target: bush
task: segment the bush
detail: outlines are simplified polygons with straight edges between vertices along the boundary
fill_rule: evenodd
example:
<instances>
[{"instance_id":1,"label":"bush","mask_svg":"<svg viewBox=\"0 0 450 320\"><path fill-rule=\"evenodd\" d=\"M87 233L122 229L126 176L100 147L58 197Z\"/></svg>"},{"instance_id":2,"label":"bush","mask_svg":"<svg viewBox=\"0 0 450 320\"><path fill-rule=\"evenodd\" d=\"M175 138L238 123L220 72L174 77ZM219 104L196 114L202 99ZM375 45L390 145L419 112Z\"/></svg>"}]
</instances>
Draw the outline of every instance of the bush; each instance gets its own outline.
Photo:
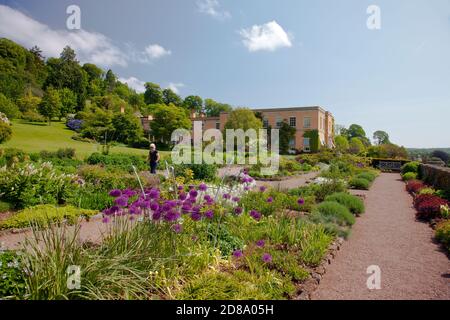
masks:
<instances>
[{"instance_id":1,"label":"bush","mask_svg":"<svg viewBox=\"0 0 450 320\"><path fill-rule=\"evenodd\" d=\"M214 181L217 176L217 166L212 164L208 164L202 163L204 164L188 164L174 165L175 173L176 176L184 176L187 169L191 170L193 174L193 178L196 180L209 181Z\"/></svg>"},{"instance_id":2,"label":"bush","mask_svg":"<svg viewBox=\"0 0 450 320\"><path fill-rule=\"evenodd\" d=\"M40 123L46 122L47 120L46 118L37 112L32 110L29 110L24 113L23 112L22 119L23 119L29 122L33 122Z\"/></svg>"},{"instance_id":3,"label":"bush","mask_svg":"<svg viewBox=\"0 0 450 320\"><path fill-rule=\"evenodd\" d=\"M333 220L337 224L342 226L343 225L352 226L355 222L355 218L347 208L343 205L337 202L331 201L325 201L317 206L315 210L313 211L313 215L319 215L324 216Z\"/></svg>"},{"instance_id":4,"label":"bush","mask_svg":"<svg viewBox=\"0 0 450 320\"><path fill-rule=\"evenodd\" d=\"M417 210L416 216L420 219L428 220L440 216L441 212L441 206L449 205L449 202L437 196L425 194L426 195L418 195L414 200L414 205Z\"/></svg>"},{"instance_id":5,"label":"bush","mask_svg":"<svg viewBox=\"0 0 450 320\"><path fill-rule=\"evenodd\" d=\"M354 188L352 189L365 190L369 190L371 184L369 180L362 178L353 177L349 182L350 187Z\"/></svg>"},{"instance_id":6,"label":"bush","mask_svg":"<svg viewBox=\"0 0 450 320\"><path fill-rule=\"evenodd\" d=\"M402 174L411 173L413 173L418 174L419 170L420 163L418 162L410 162L403 165L401 170Z\"/></svg>"},{"instance_id":7,"label":"bush","mask_svg":"<svg viewBox=\"0 0 450 320\"><path fill-rule=\"evenodd\" d=\"M130 174L121 170L109 171L105 168L98 165L85 165L78 168L78 173L87 183L92 185L99 191L108 192L113 189L139 188L139 183L134 174Z\"/></svg>"},{"instance_id":8,"label":"bush","mask_svg":"<svg viewBox=\"0 0 450 320\"><path fill-rule=\"evenodd\" d=\"M414 194L418 193L420 190L426 187L424 183L418 180L409 180L406 185L406 189L409 193Z\"/></svg>"},{"instance_id":9,"label":"bush","mask_svg":"<svg viewBox=\"0 0 450 320\"><path fill-rule=\"evenodd\" d=\"M111 166L118 167L124 170L131 172L133 171L132 167L133 165L139 170L148 170L148 165L144 158L136 155L120 154L114 154L106 155L99 153L92 153L86 160L87 163L91 165L98 165Z\"/></svg>"},{"instance_id":10,"label":"bush","mask_svg":"<svg viewBox=\"0 0 450 320\"><path fill-rule=\"evenodd\" d=\"M25 209L0 222L0 229L21 228L29 227L31 225L36 225L40 227L45 227L52 223L61 222L66 221L71 224L75 223L80 216L89 217L99 213L95 210L85 210L70 206L58 207L51 205L39 205L37 206Z\"/></svg>"},{"instance_id":11,"label":"bush","mask_svg":"<svg viewBox=\"0 0 450 320\"><path fill-rule=\"evenodd\" d=\"M12 251L0 251L0 300L8 298L21 299L25 294L26 290L26 286L25 275L23 271L22 260L20 256L16 253Z\"/></svg>"},{"instance_id":12,"label":"bush","mask_svg":"<svg viewBox=\"0 0 450 320\"><path fill-rule=\"evenodd\" d=\"M402 174L402 179L405 181L416 180L418 175L417 173L412 172L409 172Z\"/></svg>"},{"instance_id":13,"label":"bush","mask_svg":"<svg viewBox=\"0 0 450 320\"><path fill-rule=\"evenodd\" d=\"M365 171L361 173L360 173L355 177L358 179L364 179L370 182L373 182L376 178L377 177L375 173L369 171Z\"/></svg>"},{"instance_id":14,"label":"bush","mask_svg":"<svg viewBox=\"0 0 450 320\"><path fill-rule=\"evenodd\" d=\"M360 214L365 212L365 208L364 203L359 197L346 193L336 193L328 197L324 200L327 201L332 201L337 202L343 205L349 209L354 215Z\"/></svg>"},{"instance_id":15,"label":"bush","mask_svg":"<svg viewBox=\"0 0 450 320\"><path fill-rule=\"evenodd\" d=\"M427 187L426 187L421 189L420 189L418 193L418 195L435 195L436 193L436 192L433 188Z\"/></svg>"},{"instance_id":16,"label":"bush","mask_svg":"<svg viewBox=\"0 0 450 320\"><path fill-rule=\"evenodd\" d=\"M12 135L12 132L11 125L8 124L2 121L0 121L0 144L6 142L11 139Z\"/></svg>"},{"instance_id":17,"label":"bush","mask_svg":"<svg viewBox=\"0 0 450 320\"><path fill-rule=\"evenodd\" d=\"M0 213L5 212L6 212L12 209L13 207L10 203L2 201L0 201Z\"/></svg>"},{"instance_id":18,"label":"bush","mask_svg":"<svg viewBox=\"0 0 450 320\"><path fill-rule=\"evenodd\" d=\"M67 121L66 126L71 130L78 132L80 132L82 128L83 122L83 120L77 119L71 119Z\"/></svg>"},{"instance_id":19,"label":"bush","mask_svg":"<svg viewBox=\"0 0 450 320\"><path fill-rule=\"evenodd\" d=\"M320 184L319 183L315 189L314 194L318 202L324 201L326 197L335 193L342 192L346 191L346 186L343 181L337 180L330 180L332 181Z\"/></svg>"},{"instance_id":20,"label":"bush","mask_svg":"<svg viewBox=\"0 0 450 320\"><path fill-rule=\"evenodd\" d=\"M61 148L54 152L46 151L44 150L39 153L39 157L44 160L50 160L54 158L63 159L74 159L75 157L75 149L71 148Z\"/></svg>"},{"instance_id":21,"label":"bush","mask_svg":"<svg viewBox=\"0 0 450 320\"><path fill-rule=\"evenodd\" d=\"M101 190L104 188L99 188L93 185L82 188L73 198L67 200L67 203L82 209L98 210L102 210L111 207L113 204L113 199L111 198L106 190Z\"/></svg>"},{"instance_id":22,"label":"bush","mask_svg":"<svg viewBox=\"0 0 450 320\"><path fill-rule=\"evenodd\" d=\"M47 162L37 165L31 163L15 164L8 168L4 167L0 169L0 194L2 199L12 204L17 208L22 208L32 206L39 204L60 204L64 203L66 199L72 197L72 193L76 191L79 186L76 182L76 177L72 175L62 174L58 174L51 163Z\"/></svg>"},{"instance_id":23,"label":"bush","mask_svg":"<svg viewBox=\"0 0 450 320\"><path fill-rule=\"evenodd\" d=\"M29 157L26 153L21 150L13 148L9 148L5 149L0 149L0 167L7 166L11 166L12 164L22 162L29 159Z\"/></svg>"},{"instance_id":24,"label":"bush","mask_svg":"<svg viewBox=\"0 0 450 320\"><path fill-rule=\"evenodd\" d=\"M435 235L437 240L443 244L447 249L450 253L450 220L447 220L442 222L437 226Z\"/></svg>"}]
</instances>

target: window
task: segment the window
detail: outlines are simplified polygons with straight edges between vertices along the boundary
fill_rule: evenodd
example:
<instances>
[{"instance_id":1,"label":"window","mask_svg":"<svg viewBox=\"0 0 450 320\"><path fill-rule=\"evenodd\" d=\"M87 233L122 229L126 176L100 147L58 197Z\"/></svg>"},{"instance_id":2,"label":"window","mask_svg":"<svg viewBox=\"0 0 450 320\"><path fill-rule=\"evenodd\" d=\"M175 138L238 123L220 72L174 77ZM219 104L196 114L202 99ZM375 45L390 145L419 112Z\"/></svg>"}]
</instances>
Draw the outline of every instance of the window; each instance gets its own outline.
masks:
<instances>
[{"instance_id":1,"label":"window","mask_svg":"<svg viewBox=\"0 0 450 320\"><path fill-rule=\"evenodd\" d=\"M216 129L220 130L220 122L216 122L216 126L215 124Z\"/></svg>"},{"instance_id":2,"label":"window","mask_svg":"<svg viewBox=\"0 0 450 320\"><path fill-rule=\"evenodd\" d=\"M290 117L289 120L289 124L290 126L295 128L296 126L296 117Z\"/></svg>"},{"instance_id":3,"label":"window","mask_svg":"<svg viewBox=\"0 0 450 320\"><path fill-rule=\"evenodd\" d=\"M295 138L291 138L289 141L289 145L291 148L295 148Z\"/></svg>"},{"instance_id":4,"label":"window","mask_svg":"<svg viewBox=\"0 0 450 320\"><path fill-rule=\"evenodd\" d=\"M277 128L281 128L281 127L283 120L281 117L277 117L276 120L276 124Z\"/></svg>"},{"instance_id":5,"label":"window","mask_svg":"<svg viewBox=\"0 0 450 320\"><path fill-rule=\"evenodd\" d=\"M264 118L263 121L263 128L267 128L266 129L269 127L269 123L268 119Z\"/></svg>"},{"instance_id":6,"label":"window","mask_svg":"<svg viewBox=\"0 0 450 320\"><path fill-rule=\"evenodd\" d=\"M311 126L311 118L309 117L305 117L304 120L303 127L306 128L310 128Z\"/></svg>"},{"instance_id":7,"label":"window","mask_svg":"<svg viewBox=\"0 0 450 320\"><path fill-rule=\"evenodd\" d=\"M310 150L310 138L304 138L303 143L303 147L304 151L305 151L309 152Z\"/></svg>"}]
</instances>

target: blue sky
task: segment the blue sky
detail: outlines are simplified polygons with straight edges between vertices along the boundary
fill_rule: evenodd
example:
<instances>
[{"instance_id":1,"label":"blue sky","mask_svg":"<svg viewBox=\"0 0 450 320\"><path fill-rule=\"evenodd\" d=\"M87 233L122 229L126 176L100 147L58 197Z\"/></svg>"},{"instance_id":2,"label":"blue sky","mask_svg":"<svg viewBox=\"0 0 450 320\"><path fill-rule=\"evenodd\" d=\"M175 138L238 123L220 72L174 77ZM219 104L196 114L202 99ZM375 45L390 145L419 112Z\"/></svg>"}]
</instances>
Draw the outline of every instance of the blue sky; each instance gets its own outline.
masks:
<instances>
[{"instance_id":1,"label":"blue sky","mask_svg":"<svg viewBox=\"0 0 450 320\"><path fill-rule=\"evenodd\" d=\"M138 89L146 80L176 89L183 96L194 94L239 106L259 108L321 105L334 114L337 122L344 125L355 123L362 124L370 137L375 130L387 130L394 142L409 147L450 147L450 0L371 0L317 0L313 1L295 0L138 0L118 1L98 0L94 1L58 0L10 1L0 0L0 36L10 38L28 47L37 44L48 55L56 55L65 44L74 46L82 62L91 61L112 69L121 78ZM81 31L68 30L66 8L73 3L81 8ZM381 30L369 30L365 24L369 16L366 11L369 5L377 5L381 11Z\"/></svg>"}]
</instances>

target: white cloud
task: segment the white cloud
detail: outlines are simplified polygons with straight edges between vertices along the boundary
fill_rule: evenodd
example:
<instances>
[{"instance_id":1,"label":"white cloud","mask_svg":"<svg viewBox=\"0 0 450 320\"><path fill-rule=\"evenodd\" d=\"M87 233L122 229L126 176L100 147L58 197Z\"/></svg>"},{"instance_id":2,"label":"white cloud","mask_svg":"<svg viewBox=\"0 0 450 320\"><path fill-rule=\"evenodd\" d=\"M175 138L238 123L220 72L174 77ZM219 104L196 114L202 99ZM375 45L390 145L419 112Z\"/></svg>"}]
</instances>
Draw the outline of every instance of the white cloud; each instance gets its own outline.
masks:
<instances>
[{"instance_id":1,"label":"white cloud","mask_svg":"<svg viewBox=\"0 0 450 320\"><path fill-rule=\"evenodd\" d=\"M4 5L0 5L0 36L8 38L21 44L29 48L35 45L39 46L46 57L55 57L59 55L64 47L68 45L72 47L76 52L80 61L84 62L88 61L99 65L107 67L115 65L127 66L127 57L119 48L115 46L109 38L102 34L83 30L70 31L66 30L54 30L46 25L35 20L16 10Z\"/></svg>"},{"instance_id":2,"label":"white cloud","mask_svg":"<svg viewBox=\"0 0 450 320\"><path fill-rule=\"evenodd\" d=\"M168 84L167 88L172 90L174 93L179 94L179 89L185 86L183 83L169 83L169 86Z\"/></svg>"},{"instance_id":3,"label":"white cloud","mask_svg":"<svg viewBox=\"0 0 450 320\"><path fill-rule=\"evenodd\" d=\"M240 30L239 33L241 35L243 44L245 45L250 52L261 51L263 50L268 51L274 51L279 48L286 47L292 47L291 36L286 33L284 29L275 21L272 21L262 25L255 25L250 28Z\"/></svg>"},{"instance_id":4,"label":"white cloud","mask_svg":"<svg viewBox=\"0 0 450 320\"><path fill-rule=\"evenodd\" d=\"M152 60L154 59L158 59L168 55L171 55L171 51L169 50L167 50L158 44L150 44L145 48L144 53L146 57Z\"/></svg>"},{"instance_id":5,"label":"white cloud","mask_svg":"<svg viewBox=\"0 0 450 320\"><path fill-rule=\"evenodd\" d=\"M218 19L224 19L231 18L231 14L227 11L222 10L220 7L220 3L216 0L198 0L197 3L197 7L199 12L203 13Z\"/></svg>"},{"instance_id":6,"label":"white cloud","mask_svg":"<svg viewBox=\"0 0 450 320\"><path fill-rule=\"evenodd\" d=\"M141 93L145 92L145 82L140 80L135 77L130 77L128 78L119 78L119 81L123 83L126 83L130 88L134 89L137 93Z\"/></svg>"}]
</instances>

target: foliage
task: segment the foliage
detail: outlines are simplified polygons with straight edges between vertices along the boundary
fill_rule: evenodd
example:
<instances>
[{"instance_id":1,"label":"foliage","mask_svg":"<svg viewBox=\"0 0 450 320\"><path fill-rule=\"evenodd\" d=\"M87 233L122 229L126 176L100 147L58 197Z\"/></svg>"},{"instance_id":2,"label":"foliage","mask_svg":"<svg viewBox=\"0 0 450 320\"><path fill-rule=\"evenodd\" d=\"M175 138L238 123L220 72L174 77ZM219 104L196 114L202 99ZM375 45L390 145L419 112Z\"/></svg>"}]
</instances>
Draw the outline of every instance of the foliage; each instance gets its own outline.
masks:
<instances>
[{"instance_id":1,"label":"foliage","mask_svg":"<svg viewBox=\"0 0 450 320\"><path fill-rule=\"evenodd\" d=\"M389 135L389 134L384 131L379 130L375 132L374 131L373 138L376 141L377 145L390 144Z\"/></svg>"},{"instance_id":2,"label":"foliage","mask_svg":"<svg viewBox=\"0 0 450 320\"><path fill-rule=\"evenodd\" d=\"M288 124L286 120L285 120L281 123L281 127L279 129L279 146L280 154L288 154L291 148L290 143L291 139L295 138L296 129Z\"/></svg>"},{"instance_id":3,"label":"foliage","mask_svg":"<svg viewBox=\"0 0 450 320\"><path fill-rule=\"evenodd\" d=\"M417 174L417 173L412 172L408 172L403 174L402 175L402 179L405 181L416 180L418 175Z\"/></svg>"},{"instance_id":4,"label":"foliage","mask_svg":"<svg viewBox=\"0 0 450 320\"><path fill-rule=\"evenodd\" d=\"M364 179L370 181L368 182L372 182L376 179L377 175L374 172L368 171L364 171L356 175L356 178L359 179Z\"/></svg>"},{"instance_id":5,"label":"foliage","mask_svg":"<svg viewBox=\"0 0 450 320\"><path fill-rule=\"evenodd\" d=\"M449 205L449 202L435 195L423 194L424 195L419 195L415 197L414 201L414 205L417 210L416 216L421 219L425 219L426 220L434 218L440 215L441 211L441 206Z\"/></svg>"},{"instance_id":6,"label":"foliage","mask_svg":"<svg viewBox=\"0 0 450 320\"><path fill-rule=\"evenodd\" d=\"M376 146L372 146L368 148L367 156L374 158L395 159L407 159L408 157L408 153L406 149L407 148L390 143L386 144L384 144Z\"/></svg>"},{"instance_id":7,"label":"foliage","mask_svg":"<svg viewBox=\"0 0 450 320\"><path fill-rule=\"evenodd\" d=\"M409 193L413 194L417 193L422 189L426 187L424 183L422 181L418 180L409 180L406 185L406 189Z\"/></svg>"},{"instance_id":8,"label":"foliage","mask_svg":"<svg viewBox=\"0 0 450 320\"><path fill-rule=\"evenodd\" d=\"M13 207L10 203L2 201L0 201L0 213L5 212L6 212L12 209Z\"/></svg>"},{"instance_id":9,"label":"foliage","mask_svg":"<svg viewBox=\"0 0 450 320\"><path fill-rule=\"evenodd\" d=\"M371 182L368 180L367 179L354 177L355 178L350 179L349 184L349 186L355 189L362 190L369 190Z\"/></svg>"},{"instance_id":10,"label":"foliage","mask_svg":"<svg viewBox=\"0 0 450 320\"><path fill-rule=\"evenodd\" d=\"M47 118L47 119L50 124L51 119L56 116L60 115L62 107L61 99L57 90L53 89L53 87L48 87L41 102L38 107L38 110L41 115Z\"/></svg>"},{"instance_id":11,"label":"foliage","mask_svg":"<svg viewBox=\"0 0 450 320\"><path fill-rule=\"evenodd\" d=\"M335 137L335 141L336 149L339 151L344 153L347 152L350 147L349 143L346 137L341 135L339 135Z\"/></svg>"},{"instance_id":12,"label":"foliage","mask_svg":"<svg viewBox=\"0 0 450 320\"><path fill-rule=\"evenodd\" d=\"M10 298L19 299L24 297L26 289L25 280L25 275L23 269L21 256L15 252L11 251L0 251L0 300Z\"/></svg>"},{"instance_id":13,"label":"foliage","mask_svg":"<svg viewBox=\"0 0 450 320\"><path fill-rule=\"evenodd\" d=\"M139 184L135 176L121 170L109 171L103 167L99 165L87 165L81 166L78 170L78 174L84 179L86 183L92 184L94 186L99 190L106 192L112 189L124 189L128 187L133 188L138 188Z\"/></svg>"},{"instance_id":14,"label":"foliage","mask_svg":"<svg viewBox=\"0 0 450 320\"><path fill-rule=\"evenodd\" d=\"M71 206L58 207L51 205L40 205L24 209L4 220L0 222L0 229L23 228L33 225L41 227L46 227L50 224L66 221L71 224L75 223L79 217L91 217L99 212L95 210L87 210L81 209Z\"/></svg>"},{"instance_id":15,"label":"foliage","mask_svg":"<svg viewBox=\"0 0 450 320\"><path fill-rule=\"evenodd\" d=\"M348 208L341 204L337 202L333 201L326 201L319 204L313 211L313 215L319 215L324 216L333 220L336 224L341 225L345 225L350 226L355 223L355 217L351 213Z\"/></svg>"},{"instance_id":16,"label":"foliage","mask_svg":"<svg viewBox=\"0 0 450 320\"><path fill-rule=\"evenodd\" d=\"M303 135L304 138L309 138L310 140L310 148L311 152L315 153L319 151L320 143L318 130L308 130L310 131L306 131Z\"/></svg>"},{"instance_id":17,"label":"foliage","mask_svg":"<svg viewBox=\"0 0 450 320\"><path fill-rule=\"evenodd\" d=\"M192 178L196 180L214 181L217 176L217 165L211 164L201 163L203 164L186 164L174 165L175 175L178 176L187 177L186 174L188 171L192 172Z\"/></svg>"},{"instance_id":18,"label":"foliage","mask_svg":"<svg viewBox=\"0 0 450 320\"><path fill-rule=\"evenodd\" d=\"M314 190L314 194L318 202L319 201L320 202L325 200L327 196L331 195L335 193L338 193L346 191L346 187L345 183L339 180L332 180L321 184L317 184Z\"/></svg>"},{"instance_id":19,"label":"foliage","mask_svg":"<svg viewBox=\"0 0 450 320\"><path fill-rule=\"evenodd\" d=\"M143 131L140 123L138 119L134 115L130 114L116 114L112 119L112 125L114 128L114 140L125 143L129 144L138 139L143 135Z\"/></svg>"},{"instance_id":20,"label":"foliage","mask_svg":"<svg viewBox=\"0 0 450 320\"><path fill-rule=\"evenodd\" d=\"M360 138L356 137L352 137L350 141L350 145L349 149L350 153L357 155L361 154L365 151L365 147L363 143Z\"/></svg>"},{"instance_id":21,"label":"foliage","mask_svg":"<svg viewBox=\"0 0 450 320\"><path fill-rule=\"evenodd\" d=\"M442 243L447 249L450 253L450 220L446 220L442 222L436 227L436 234L435 232L436 239Z\"/></svg>"},{"instance_id":22,"label":"foliage","mask_svg":"<svg viewBox=\"0 0 450 320\"><path fill-rule=\"evenodd\" d=\"M253 111L247 108L237 108L232 111L229 114L228 120L225 125L225 129L242 129L244 132L250 129L258 130L262 128L262 124L261 120L256 117Z\"/></svg>"},{"instance_id":23,"label":"foliage","mask_svg":"<svg viewBox=\"0 0 450 320\"><path fill-rule=\"evenodd\" d=\"M205 99L204 103L204 107L206 115L206 116L211 117L217 117L219 116L221 112L230 112L233 108L228 104L221 103L217 102L212 99Z\"/></svg>"},{"instance_id":24,"label":"foliage","mask_svg":"<svg viewBox=\"0 0 450 320\"><path fill-rule=\"evenodd\" d=\"M441 159L446 164L448 164L450 160L450 154L444 151L440 150L436 150L432 152L431 156L434 157Z\"/></svg>"},{"instance_id":25,"label":"foliage","mask_svg":"<svg viewBox=\"0 0 450 320\"><path fill-rule=\"evenodd\" d=\"M162 99L164 104L168 105L172 104L178 107L180 107L183 105L183 101L181 97L172 90L169 88L167 88L162 91Z\"/></svg>"},{"instance_id":26,"label":"foliage","mask_svg":"<svg viewBox=\"0 0 450 320\"><path fill-rule=\"evenodd\" d=\"M63 118L67 117L68 114L74 113L75 110L78 102L77 101L77 97L75 93L71 90L68 88L63 88L58 90L58 92L60 99L61 103L58 116L60 119Z\"/></svg>"},{"instance_id":27,"label":"foliage","mask_svg":"<svg viewBox=\"0 0 450 320\"><path fill-rule=\"evenodd\" d=\"M11 125L5 122L1 121L0 122L0 144L5 142L11 139L12 135L12 132Z\"/></svg>"},{"instance_id":28,"label":"foliage","mask_svg":"<svg viewBox=\"0 0 450 320\"><path fill-rule=\"evenodd\" d=\"M0 168L0 197L8 202L12 203L17 208L22 208L40 204L60 204L70 197L78 188L74 175L60 174L56 172L51 163L47 162L38 165L31 163L21 163L13 164L9 167Z\"/></svg>"},{"instance_id":29,"label":"foliage","mask_svg":"<svg viewBox=\"0 0 450 320\"><path fill-rule=\"evenodd\" d=\"M203 103L202 97L191 95L185 98L183 102L183 106L185 109L197 112L197 113L202 111Z\"/></svg>"},{"instance_id":30,"label":"foliage","mask_svg":"<svg viewBox=\"0 0 450 320\"><path fill-rule=\"evenodd\" d=\"M177 107L173 105L168 106L164 105L157 105L154 110L152 123L151 128L152 135L156 138L157 141L171 142L171 137L173 132L178 129L191 129L192 124L185 110L181 108Z\"/></svg>"},{"instance_id":31,"label":"foliage","mask_svg":"<svg viewBox=\"0 0 450 320\"><path fill-rule=\"evenodd\" d=\"M402 174L411 173L419 174L419 168L420 164L421 163L412 161L413 162L409 162L403 165L401 170Z\"/></svg>"},{"instance_id":32,"label":"foliage","mask_svg":"<svg viewBox=\"0 0 450 320\"><path fill-rule=\"evenodd\" d=\"M27 90L27 92L24 96L17 100L17 103L21 113L22 111L23 115L24 113L33 112L37 112L38 105L40 104L41 100L41 98L37 97L32 94L31 90Z\"/></svg>"},{"instance_id":33,"label":"foliage","mask_svg":"<svg viewBox=\"0 0 450 320\"><path fill-rule=\"evenodd\" d=\"M163 96L161 87L155 83L147 82L145 85L146 90L144 94L144 99L146 104L159 104L163 103Z\"/></svg>"},{"instance_id":34,"label":"foliage","mask_svg":"<svg viewBox=\"0 0 450 320\"><path fill-rule=\"evenodd\" d=\"M352 213L356 215L359 214L364 213L365 209L364 203L359 197L346 193L336 193L328 197L324 200L327 201L332 201L337 202L343 205L349 209Z\"/></svg>"},{"instance_id":35,"label":"foliage","mask_svg":"<svg viewBox=\"0 0 450 320\"><path fill-rule=\"evenodd\" d=\"M0 112L4 113L7 117L11 119L18 118L20 114L20 111L16 104L7 97L2 93L0 93Z\"/></svg>"}]
</instances>

